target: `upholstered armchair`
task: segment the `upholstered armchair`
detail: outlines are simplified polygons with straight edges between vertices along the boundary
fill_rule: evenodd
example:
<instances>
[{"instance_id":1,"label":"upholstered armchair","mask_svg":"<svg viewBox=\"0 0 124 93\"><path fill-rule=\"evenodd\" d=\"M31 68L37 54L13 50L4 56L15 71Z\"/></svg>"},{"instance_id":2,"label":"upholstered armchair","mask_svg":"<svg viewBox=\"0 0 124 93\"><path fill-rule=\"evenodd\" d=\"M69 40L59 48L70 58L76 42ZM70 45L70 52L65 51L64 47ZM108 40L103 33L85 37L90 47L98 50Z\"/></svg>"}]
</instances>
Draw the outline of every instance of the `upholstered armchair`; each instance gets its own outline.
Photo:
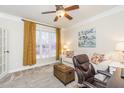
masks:
<instances>
[{"instance_id":1,"label":"upholstered armchair","mask_svg":"<svg viewBox=\"0 0 124 93\"><path fill-rule=\"evenodd\" d=\"M78 55L73 57L73 62L75 69L76 72L78 77L78 83L84 87L88 87L92 88L99 87L105 88L106 86L106 82L100 80L95 78L96 73L95 72L94 68L90 62L89 63L89 59L87 55L85 54L81 54L83 55ZM111 77L111 74L106 71L104 71L98 70L97 72L106 76L107 77Z\"/></svg>"}]
</instances>

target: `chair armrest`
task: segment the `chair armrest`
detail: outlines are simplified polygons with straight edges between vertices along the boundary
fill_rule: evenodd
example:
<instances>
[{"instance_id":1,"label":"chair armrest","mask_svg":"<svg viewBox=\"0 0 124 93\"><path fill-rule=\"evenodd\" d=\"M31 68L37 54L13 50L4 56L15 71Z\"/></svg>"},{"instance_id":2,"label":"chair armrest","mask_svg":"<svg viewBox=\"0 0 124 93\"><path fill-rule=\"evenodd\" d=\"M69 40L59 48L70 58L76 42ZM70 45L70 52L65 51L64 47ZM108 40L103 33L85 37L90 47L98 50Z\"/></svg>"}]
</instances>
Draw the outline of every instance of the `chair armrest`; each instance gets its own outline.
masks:
<instances>
[{"instance_id":1,"label":"chair armrest","mask_svg":"<svg viewBox=\"0 0 124 93\"><path fill-rule=\"evenodd\" d=\"M97 82L98 85L105 88L107 84L107 83L100 80L96 78L94 78L95 82Z\"/></svg>"},{"instance_id":2,"label":"chair armrest","mask_svg":"<svg viewBox=\"0 0 124 93\"><path fill-rule=\"evenodd\" d=\"M83 83L86 87L91 88L97 88L97 87L93 85L88 82L84 81Z\"/></svg>"},{"instance_id":3,"label":"chair armrest","mask_svg":"<svg viewBox=\"0 0 124 93\"><path fill-rule=\"evenodd\" d=\"M111 77L113 75L109 73L110 72L99 70L97 70L97 72L106 76Z\"/></svg>"}]
</instances>

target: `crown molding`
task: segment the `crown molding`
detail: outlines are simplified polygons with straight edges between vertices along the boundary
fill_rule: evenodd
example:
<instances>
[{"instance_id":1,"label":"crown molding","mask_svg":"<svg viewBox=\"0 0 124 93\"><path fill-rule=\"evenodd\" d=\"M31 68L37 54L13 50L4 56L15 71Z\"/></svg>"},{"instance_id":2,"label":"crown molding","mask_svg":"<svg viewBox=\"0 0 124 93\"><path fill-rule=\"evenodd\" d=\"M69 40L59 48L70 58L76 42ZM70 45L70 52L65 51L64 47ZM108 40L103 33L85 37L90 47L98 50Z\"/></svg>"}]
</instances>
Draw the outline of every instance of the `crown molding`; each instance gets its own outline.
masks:
<instances>
[{"instance_id":1,"label":"crown molding","mask_svg":"<svg viewBox=\"0 0 124 93\"><path fill-rule=\"evenodd\" d=\"M9 14L1 12L0 13L0 18L3 18L15 21L21 22L22 17L16 16Z\"/></svg>"},{"instance_id":2,"label":"crown molding","mask_svg":"<svg viewBox=\"0 0 124 93\"><path fill-rule=\"evenodd\" d=\"M82 25L89 23L94 21L105 17L108 16L115 14L119 12L124 11L124 6L117 6L113 8L103 12L95 16L94 16L82 21L83 22L78 22L78 23L67 28L64 29L70 29L75 28Z\"/></svg>"}]
</instances>

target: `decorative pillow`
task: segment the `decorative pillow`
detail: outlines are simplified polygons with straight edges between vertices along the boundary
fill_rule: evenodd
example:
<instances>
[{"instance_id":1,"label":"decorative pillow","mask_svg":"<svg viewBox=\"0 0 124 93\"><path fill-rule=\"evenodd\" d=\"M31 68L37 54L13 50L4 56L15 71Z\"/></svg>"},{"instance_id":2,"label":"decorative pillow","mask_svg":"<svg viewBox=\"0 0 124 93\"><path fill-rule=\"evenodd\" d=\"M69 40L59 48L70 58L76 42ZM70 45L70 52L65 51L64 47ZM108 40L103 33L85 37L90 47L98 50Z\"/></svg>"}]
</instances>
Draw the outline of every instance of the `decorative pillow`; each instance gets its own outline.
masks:
<instances>
[{"instance_id":1,"label":"decorative pillow","mask_svg":"<svg viewBox=\"0 0 124 93\"><path fill-rule=\"evenodd\" d=\"M104 59L104 54L100 54L94 53L92 57L91 58L91 62L95 64L97 64L101 63Z\"/></svg>"},{"instance_id":2,"label":"decorative pillow","mask_svg":"<svg viewBox=\"0 0 124 93\"><path fill-rule=\"evenodd\" d=\"M65 53L66 57L71 58L74 56L74 51L66 51L66 55Z\"/></svg>"}]
</instances>

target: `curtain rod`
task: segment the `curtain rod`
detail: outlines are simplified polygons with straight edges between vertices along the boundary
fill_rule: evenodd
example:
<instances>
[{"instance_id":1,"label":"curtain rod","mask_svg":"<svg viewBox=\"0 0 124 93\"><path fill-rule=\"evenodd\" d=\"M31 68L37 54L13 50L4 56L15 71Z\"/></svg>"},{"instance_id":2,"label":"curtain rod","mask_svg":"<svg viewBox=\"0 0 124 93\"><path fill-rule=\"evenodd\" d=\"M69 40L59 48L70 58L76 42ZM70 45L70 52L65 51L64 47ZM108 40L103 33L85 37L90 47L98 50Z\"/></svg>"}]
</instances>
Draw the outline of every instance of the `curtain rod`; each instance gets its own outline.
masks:
<instances>
[{"instance_id":1,"label":"curtain rod","mask_svg":"<svg viewBox=\"0 0 124 93\"><path fill-rule=\"evenodd\" d=\"M58 28L56 27L45 24L43 24L36 22L35 23L40 25L49 27L54 28ZM25 21L25 19L20 19L23 21Z\"/></svg>"}]
</instances>

